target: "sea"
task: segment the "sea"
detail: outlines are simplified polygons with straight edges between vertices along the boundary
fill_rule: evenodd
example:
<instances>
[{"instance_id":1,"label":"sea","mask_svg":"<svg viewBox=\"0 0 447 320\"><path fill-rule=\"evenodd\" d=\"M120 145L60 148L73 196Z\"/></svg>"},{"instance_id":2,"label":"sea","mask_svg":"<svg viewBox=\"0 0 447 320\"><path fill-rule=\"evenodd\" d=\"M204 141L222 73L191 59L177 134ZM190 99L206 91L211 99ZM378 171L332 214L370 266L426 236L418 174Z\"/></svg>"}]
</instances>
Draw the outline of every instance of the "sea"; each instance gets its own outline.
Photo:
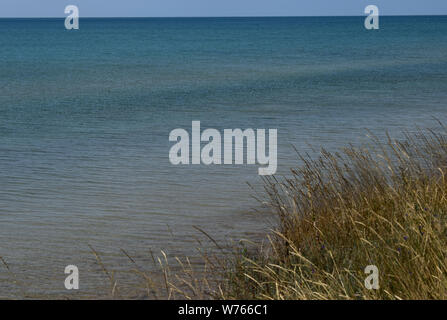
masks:
<instances>
[{"instance_id":1,"label":"sea","mask_svg":"<svg viewBox=\"0 0 447 320\"><path fill-rule=\"evenodd\" d=\"M317 157L320 147L335 151L351 143L356 144L368 139L368 134L400 136L402 131L438 127L438 121L447 120L447 16L381 16L379 30L366 30L363 17L352 17L166 18L80 18L79 30L65 30L64 19L0 19L0 257L0 298L36 297L65 298L85 296L107 296L111 291L108 273L117 279L118 287L137 288L143 281L132 269L141 269L157 276L165 254L174 265L174 257L190 257L200 263L200 249L213 247L217 243L228 246L261 241L275 225L275 218L264 206L263 179L258 173L259 165L174 165L169 161L170 132L179 127L191 132L192 121L200 121L202 129L277 129L278 178L288 175L291 168L301 165L297 152ZM65 290L66 265L79 267L80 290ZM139 290L134 297L145 297Z\"/></svg>"}]
</instances>

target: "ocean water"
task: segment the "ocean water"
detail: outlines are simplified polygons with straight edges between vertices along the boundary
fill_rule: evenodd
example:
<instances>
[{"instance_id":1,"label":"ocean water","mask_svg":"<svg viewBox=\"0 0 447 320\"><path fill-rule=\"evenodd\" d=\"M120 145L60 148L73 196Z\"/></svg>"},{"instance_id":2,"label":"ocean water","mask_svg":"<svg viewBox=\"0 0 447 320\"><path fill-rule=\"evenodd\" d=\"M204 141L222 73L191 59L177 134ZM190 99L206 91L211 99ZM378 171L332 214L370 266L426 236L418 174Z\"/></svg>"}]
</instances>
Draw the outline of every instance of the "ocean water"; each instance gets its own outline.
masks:
<instances>
[{"instance_id":1,"label":"ocean water","mask_svg":"<svg viewBox=\"0 0 447 320\"><path fill-rule=\"evenodd\" d=\"M74 263L80 270L80 294L99 294L101 284L107 288L108 283L88 245L99 252L105 264L119 274L119 284L126 285L138 280L126 272L133 267L120 249L126 250L143 269L153 270L151 251L157 256L162 249L171 256L196 255L199 239L205 247L209 242L193 227L198 226L221 242L256 237L272 225L272 217L261 211L250 186L261 187L261 180L257 173L258 166L206 166L202 165L172 166L167 155L173 143L168 141L169 132L176 128L190 129L192 120L199 120L204 128L278 128L278 174L286 174L290 167L299 165L294 148L301 152L311 152L308 144L332 150L364 139L368 128L379 136L387 130L396 136L401 130L436 126L434 119L447 120L447 16L420 16L415 17L381 17L380 30L369 31L363 27L364 17L279 18L80 19L80 31L66 31L62 19L0 19L0 254L7 262L15 277L0 263L0 297L20 297L24 294L60 297L74 295L64 289L64 267Z\"/></svg>"}]
</instances>

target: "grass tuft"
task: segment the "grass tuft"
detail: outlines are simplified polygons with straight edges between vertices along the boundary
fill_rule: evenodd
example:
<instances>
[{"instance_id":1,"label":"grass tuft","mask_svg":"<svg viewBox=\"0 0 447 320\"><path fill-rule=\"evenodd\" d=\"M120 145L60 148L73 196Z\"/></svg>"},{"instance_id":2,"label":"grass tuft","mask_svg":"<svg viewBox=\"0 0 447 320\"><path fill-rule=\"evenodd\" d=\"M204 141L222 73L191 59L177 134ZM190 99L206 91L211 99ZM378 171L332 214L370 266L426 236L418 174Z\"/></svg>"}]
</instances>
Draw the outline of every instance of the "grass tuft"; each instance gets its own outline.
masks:
<instances>
[{"instance_id":1,"label":"grass tuft","mask_svg":"<svg viewBox=\"0 0 447 320\"><path fill-rule=\"evenodd\" d=\"M421 130L411 134L405 133L405 139L396 140L387 136L385 143L372 135L371 143L358 147L350 146L334 154L323 149L317 159L300 155L303 166L291 170L291 176L280 179L275 177L265 178L265 189L269 207L278 218L278 227L269 238L270 246L254 254L242 253L231 261L232 269L227 275L222 298L235 299L447 299L447 139L446 128L441 125L441 131ZM376 265L379 271L379 290L368 290L365 286L365 268L369 265Z\"/></svg>"}]
</instances>

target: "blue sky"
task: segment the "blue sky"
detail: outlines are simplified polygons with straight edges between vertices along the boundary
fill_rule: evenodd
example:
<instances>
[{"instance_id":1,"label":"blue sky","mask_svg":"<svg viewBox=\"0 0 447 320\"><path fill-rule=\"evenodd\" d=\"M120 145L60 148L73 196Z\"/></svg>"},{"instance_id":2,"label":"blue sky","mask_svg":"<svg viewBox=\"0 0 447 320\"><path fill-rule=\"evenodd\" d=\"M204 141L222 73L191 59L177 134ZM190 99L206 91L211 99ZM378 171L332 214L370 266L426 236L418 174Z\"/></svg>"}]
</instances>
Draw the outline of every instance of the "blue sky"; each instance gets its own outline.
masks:
<instances>
[{"instance_id":1,"label":"blue sky","mask_svg":"<svg viewBox=\"0 0 447 320\"><path fill-rule=\"evenodd\" d=\"M142 17L185 16L308 16L333 15L363 15L364 8L371 3L378 6L382 15L410 15L433 14L447 14L447 0L317 0L0 0L0 17L64 17L64 9L66 5L73 4L79 7L81 17L129 17L138 16Z\"/></svg>"}]
</instances>

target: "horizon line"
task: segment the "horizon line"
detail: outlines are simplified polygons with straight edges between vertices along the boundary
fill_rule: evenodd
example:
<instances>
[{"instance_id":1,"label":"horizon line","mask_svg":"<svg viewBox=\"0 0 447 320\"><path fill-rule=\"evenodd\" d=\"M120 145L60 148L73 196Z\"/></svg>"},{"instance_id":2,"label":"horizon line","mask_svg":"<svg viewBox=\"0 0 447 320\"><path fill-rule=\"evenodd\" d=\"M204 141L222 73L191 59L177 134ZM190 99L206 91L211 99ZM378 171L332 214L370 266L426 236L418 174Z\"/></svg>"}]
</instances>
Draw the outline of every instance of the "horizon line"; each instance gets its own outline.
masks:
<instances>
[{"instance_id":1,"label":"horizon line","mask_svg":"<svg viewBox=\"0 0 447 320\"><path fill-rule=\"evenodd\" d=\"M273 15L259 16L242 15L238 16L80 16L79 19L126 19L130 18L153 19L163 19L194 18L258 18L308 18L331 17L364 17L367 15L304 15L300 16L290 15ZM398 14L380 15L380 17L406 17L429 16L447 16L447 12L442 14ZM57 16L37 17L33 16L27 17L4 17L0 16L0 19L65 19L67 16Z\"/></svg>"}]
</instances>

